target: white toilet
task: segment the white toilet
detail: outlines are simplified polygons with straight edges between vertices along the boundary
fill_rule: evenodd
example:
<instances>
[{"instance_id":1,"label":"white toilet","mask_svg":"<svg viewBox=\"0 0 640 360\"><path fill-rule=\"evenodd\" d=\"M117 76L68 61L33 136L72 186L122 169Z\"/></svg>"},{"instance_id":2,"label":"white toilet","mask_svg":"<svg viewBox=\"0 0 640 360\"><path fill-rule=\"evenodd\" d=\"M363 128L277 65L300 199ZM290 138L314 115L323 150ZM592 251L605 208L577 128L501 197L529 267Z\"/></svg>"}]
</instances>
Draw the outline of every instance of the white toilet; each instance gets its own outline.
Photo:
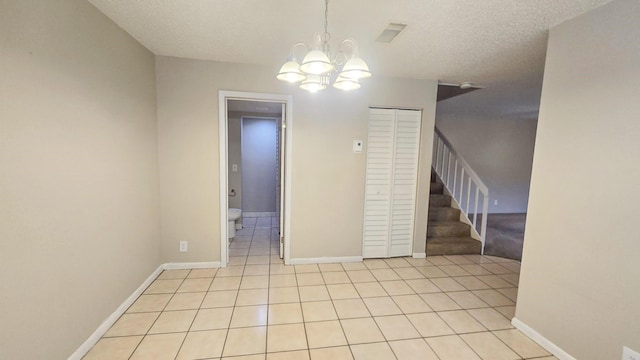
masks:
<instances>
[{"instance_id":1,"label":"white toilet","mask_svg":"<svg viewBox=\"0 0 640 360\"><path fill-rule=\"evenodd\" d=\"M242 211L241 209L233 208L229 208L228 211L228 238L234 238L236 234L236 220L237 220L241 217Z\"/></svg>"}]
</instances>

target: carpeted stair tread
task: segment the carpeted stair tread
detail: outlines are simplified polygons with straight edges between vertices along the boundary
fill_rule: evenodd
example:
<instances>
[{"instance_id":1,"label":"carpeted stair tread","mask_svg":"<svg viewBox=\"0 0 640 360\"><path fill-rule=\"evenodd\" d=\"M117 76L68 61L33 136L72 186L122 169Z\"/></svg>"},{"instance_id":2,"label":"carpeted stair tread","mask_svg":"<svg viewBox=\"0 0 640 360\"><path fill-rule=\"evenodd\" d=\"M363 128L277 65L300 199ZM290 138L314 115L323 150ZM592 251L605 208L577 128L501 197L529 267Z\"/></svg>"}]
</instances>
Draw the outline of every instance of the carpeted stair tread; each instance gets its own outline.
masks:
<instances>
[{"instance_id":1,"label":"carpeted stair tread","mask_svg":"<svg viewBox=\"0 0 640 360\"><path fill-rule=\"evenodd\" d=\"M450 195L440 194L431 194L429 200L429 206L430 208L435 207L450 207L451 205L451 197Z\"/></svg>"},{"instance_id":2,"label":"carpeted stair tread","mask_svg":"<svg viewBox=\"0 0 640 360\"><path fill-rule=\"evenodd\" d=\"M465 223L458 220L446 220L442 221L434 221L429 223L428 226L437 225L460 225L469 226L469 225Z\"/></svg>"},{"instance_id":3,"label":"carpeted stair tread","mask_svg":"<svg viewBox=\"0 0 640 360\"><path fill-rule=\"evenodd\" d=\"M444 255L471 254L479 254L481 251L481 242L470 237L427 237L426 252L427 256Z\"/></svg>"},{"instance_id":4,"label":"carpeted stair tread","mask_svg":"<svg viewBox=\"0 0 640 360\"><path fill-rule=\"evenodd\" d=\"M432 182L430 185L430 194L443 194L444 189L444 185L442 183L438 183Z\"/></svg>"},{"instance_id":5,"label":"carpeted stair tread","mask_svg":"<svg viewBox=\"0 0 640 360\"><path fill-rule=\"evenodd\" d=\"M455 208L447 207L433 207L429 209L428 218L429 222L456 221L460 221L460 210Z\"/></svg>"},{"instance_id":6,"label":"carpeted stair tread","mask_svg":"<svg viewBox=\"0 0 640 360\"><path fill-rule=\"evenodd\" d=\"M428 222L427 237L459 236L470 236L470 227L468 224L458 221L441 221L433 222L433 221L429 223Z\"/></svg>"}]
</instances>

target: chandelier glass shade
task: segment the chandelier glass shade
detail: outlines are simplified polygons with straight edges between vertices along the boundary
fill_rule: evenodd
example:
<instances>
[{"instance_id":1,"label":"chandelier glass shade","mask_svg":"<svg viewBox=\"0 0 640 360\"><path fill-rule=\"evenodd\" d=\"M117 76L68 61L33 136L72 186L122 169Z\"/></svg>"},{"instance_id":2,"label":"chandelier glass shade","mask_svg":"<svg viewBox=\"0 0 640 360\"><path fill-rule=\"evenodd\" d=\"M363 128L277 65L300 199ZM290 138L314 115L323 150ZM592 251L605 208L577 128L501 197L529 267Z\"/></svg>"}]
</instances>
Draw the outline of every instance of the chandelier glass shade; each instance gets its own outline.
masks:
<instances>
[{"instance_id":1,"label":"chandelier glass shade","mask_svg":"<svg viewBox=\"0 0 640 360\"><path fill-rule=\"evenodd\" d=\"M365 61L358 56L358 45L354 39L349 38L341 42L336 53L332 56L329 43L331 36L328 32L328 0L325 0L325 14L324 33L315 35L314 46L309 46L303 42L295 43L291 48L289 56L277 75L277 79L291 83L300 83L300 88L311 92L315 92L326 89L333 79L333 86L338 89L347 91L361 88L359 81L372 75ZM295 50L300 47L304 48L307 52L300 64L295 57Z\"/></svg>"},{"instance_id":2,"label":"chandelier glass shade","mask_svg":"<svg viewBox=\"0 0 640 360\"><path fill-rule=\"evenodd\" d=\"M327 84L325 80L322 75L308 74L305 79L301 81L300 88L306 90L313 93L322 90L326 89Z\"/></svg>"},{"instance_id":3,"label":"chandelier glass shade","mask_svg":"<svg viewBox=\"0 0 640 360\"><path fill-rule=\"evenodd\" d=\"M359 89L361 86L357 79L353 79L340 76L339 75L333 84L334 88L335 88L346 91L355 90Z\"/></svg>"}]
</instances>

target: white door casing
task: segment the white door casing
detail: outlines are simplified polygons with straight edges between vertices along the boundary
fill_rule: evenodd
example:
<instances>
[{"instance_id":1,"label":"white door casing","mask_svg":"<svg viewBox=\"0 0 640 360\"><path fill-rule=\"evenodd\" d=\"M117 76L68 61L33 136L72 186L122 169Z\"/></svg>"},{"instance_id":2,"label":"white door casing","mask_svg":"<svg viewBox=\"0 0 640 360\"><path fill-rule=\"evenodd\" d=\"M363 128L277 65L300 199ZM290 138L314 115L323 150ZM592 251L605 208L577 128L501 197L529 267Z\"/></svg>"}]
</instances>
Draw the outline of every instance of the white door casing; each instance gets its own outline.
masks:
<instances>
[{"instance_id":1,"label":"white door casing","mask_svg":"<svg viewBox=\"0 0 640 360\"><path fill-rule=\"evenodd\" d=\"M220 266L225 267L229 264L228 235L227 227L228 219L228 145L228 121L227 100L234 100L259 101L266 102L281 102L285 108L282 119L284 123L286 113L286 127L282 135L283 139L284 155L281 162L285 170L282 180L285 185L281 195L284 213L283 219L284 227L280 229L282 238L285 265L289 263L290 255L291 208L292 142L293 121L292 117L293 99L291 95L271 94L220 90L218 102L219 112L218 126L219 136L219 186L220 208Z\"/></svg>"},{"instance_id":2,"label":"white door casing","mask_svg":"<svg viewBox=\"0 0 640 360\"><path fill-rule=\"evenodd\" d=\"M279 202L279 211L278 215L279 227L279 255L282 260L284 257L284 238L285 218L284 214L285 210L285 205L284 196L282 196L281 192L285 187L285 162L281 160L285 157L286 132L287 122L284 120L287 119L286 112L286 107L284 103L282 105L282 115L280 124L278 141L279 161Z\"/></svg>"}]
</instances>

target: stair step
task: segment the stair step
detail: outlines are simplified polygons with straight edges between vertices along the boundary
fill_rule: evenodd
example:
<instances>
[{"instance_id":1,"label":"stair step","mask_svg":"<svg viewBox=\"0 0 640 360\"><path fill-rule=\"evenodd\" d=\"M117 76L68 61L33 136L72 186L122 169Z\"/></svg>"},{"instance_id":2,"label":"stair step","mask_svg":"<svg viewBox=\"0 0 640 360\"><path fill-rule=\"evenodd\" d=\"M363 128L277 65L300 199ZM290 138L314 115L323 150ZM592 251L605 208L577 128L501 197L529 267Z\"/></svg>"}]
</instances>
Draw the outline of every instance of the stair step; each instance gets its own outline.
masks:
<instances>
[{"instance_id":1,"label":"stair step","mask_svg":"<svg viewBox=\"0 0 640 360\"><path fill-rule=\"evenodd\" d=\"M429 209L428 218L428 222L447 221L458 221L460 218L460 210L455 208L447 207L434 207Z\"/></svg>"},{"instance_id":2,"label":"stair step","mask_svg":"<svg viewBox=\"0 0 640 360\"><path fill-rule=\"evenodd\" d=\"M431 181L428 223L426 246L426 256L443 255L474 254L480 254L482 250L482 246L481 242L470 237L471 231L471 227L467 224L459 221L460 217L460 210L451 207L452 201L451 196L438 192L443 187L442 182L433 170L431 176ZM439 184L440 186L432 184L434 183Z\"/></svg>"},{"instance_id":3,"label":"stair step","mask_svg":"<svg viewBox=\"0 0 640 360\"><path fill-rule=\"evenodd\" d=\"M445 255L481 254L481 242L470 237L433 237L431 238L427 238L426 251L427 256Z\"/></svg>"},{"instance_id":4,"label":"stair step","mask_svg":"<svg viewBox=\"0 0 640 360\"><path fill-rule=\"evenodd\" d=\"M470 234L470 226L462 222L458 221L454 221L434 222L433 221L429 223L428 222L427 237L446 237L469 236Z\"/></svg>"},{"instance_id":5,"label":"stair step","mask_svg":"<svg viewBox=\"0 0 640 360\"><path fill-rule=\"evenodd\" d=\"M429 206L430 208L435 207L450 207L451 203L451 196L442 194L431 194L429 200Z\"/></svg>"},{"instance_id":6,"label":"stair step","mask_svg":"<svg viewBox=\"0 0 640 360\"><path fill-rule=\"evenodd\" d=\"M444 185L442 183L432 182L431 181L430 188L430 194L443 194L444 189Z\"/></svg>"}]
</instances>

